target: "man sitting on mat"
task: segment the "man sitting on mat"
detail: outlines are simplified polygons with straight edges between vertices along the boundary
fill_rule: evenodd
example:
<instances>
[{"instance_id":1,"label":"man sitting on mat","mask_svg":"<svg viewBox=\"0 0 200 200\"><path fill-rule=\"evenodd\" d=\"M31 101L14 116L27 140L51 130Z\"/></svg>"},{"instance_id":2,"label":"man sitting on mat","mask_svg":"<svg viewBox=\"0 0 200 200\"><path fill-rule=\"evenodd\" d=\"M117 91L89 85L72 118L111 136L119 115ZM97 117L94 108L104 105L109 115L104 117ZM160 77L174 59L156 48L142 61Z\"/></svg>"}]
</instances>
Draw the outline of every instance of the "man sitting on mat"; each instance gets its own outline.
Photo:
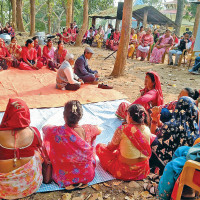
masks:
<instances>
[{"instance_id":1,"label":"man sitting on mat","mask_svg":"<svg viewBox=\"0 0 200 200\"><path fill-rule=\"evenodd\" d=\"M99 76L97 71L96 70L94 71L90 69L88 65L88 61L92 56L94 52L90 47L86 47L84 51L84 54L77 59L75 63L74 69L74 73L81 79L85 82L83 83L97 83L98 78Z\"/></svg>"},{"instance_id":2,"label":"man sitting on mat","mask_svg":"<svg viewBox=\"0 0 200 200\"><path fill-rule=\"evenodd\" d=\"M58 69L56 81L56 88L63 90L74 90L74 91L79 89L81 84L85 83L75 74L74 74L71 66L74 65L74 55L72 54L67 54L64 61L61 65L59 69Z\"/></svg>"}]
</instances>

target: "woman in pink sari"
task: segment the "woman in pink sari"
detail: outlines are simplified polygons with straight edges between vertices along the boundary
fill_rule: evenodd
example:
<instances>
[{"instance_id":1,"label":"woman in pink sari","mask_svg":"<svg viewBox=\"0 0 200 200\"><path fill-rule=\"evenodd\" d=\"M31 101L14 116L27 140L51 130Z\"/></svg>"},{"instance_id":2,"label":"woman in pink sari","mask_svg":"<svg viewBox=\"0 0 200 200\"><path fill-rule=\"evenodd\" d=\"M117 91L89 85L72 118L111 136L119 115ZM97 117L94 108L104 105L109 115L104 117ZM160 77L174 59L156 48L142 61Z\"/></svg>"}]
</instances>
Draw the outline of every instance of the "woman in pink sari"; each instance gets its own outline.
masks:
<instances>
[{"instance_id":1,"label":"woman in pink sari","mask_svg":"<svg viewBox=\"0 0 200 200\"><path fill-rule=\"evenodd\" d=\"M151 29L148 29L146 33L147 34L143 34L139 42L139 44L136 54L136 58L141 57L140 61L144 61L150 49L151 45L153 45L154 40L152 35L151 33Z\"/></svg>"},{"instance_id":2,"label":"woman in pink sari","mask_svg":"<svg viewBox=\"0 0 200 200\"><path fill-rule=\"evenodd\" d=\"M166 32L158 41L155 45L151 54L150 61L152 63L160 63L162 62L162 58L165 52L169 50L169 49L173 44L173 37L171 36L171 32L170 30L166 30Z\"/></svg>"},{"instance_id":3,"label":"woman in pink sari","mask_svg":"<svg viewBox=\"0 0 200 200\"><path fill-rule=\"evenodd\" d=\"M61 41L59 41L58 44L58 46L54 53L54 63L56 64L56 68L59 68L65 59L66 53L67 55L67 51L68 50L64 49L64 43Z\"/></svg>"},{"instance_id":4,"label":"woman in pink sari","mask_svg":"<svg viewBox=\"0 0 200 200\"><path fill-rule=\"evenodd\" d=\"M140 89L141 96L137 99L131 104L124 102L121 103L118 108L116 112L116 115L120 118L124 120L126 119L127 111L128 107L131 105L135 104L139 104L142 105L148 112L152 107L157 106L159 106L163 104L163 97L160 80L159 75L155 72L151 71L146 73L145 82L145 88L141 90Z\"/></svg>"},{"instance_id":5,"label":"woman in pink sari","mask_svg":"<svg viewBox=\"0 0 200 200\"><path fill-rule=\"evenodd\" d=\"M18 67L20 63L19 62L19 61L21 57L21 53L22 49L20 45L17 44L17 40L15 36L11 38L11 42L7 48L8 48L8 52L11 54L12 60L12 67Z\"/></svg>"},{"instance_id":6,"label":"woman in pink sari","mask_svg":"<svg viewBox=\"0 0 200 200\"><path fill-rule=\"evenodd\" d=\"M98 156L102 166L105 170L111 173L115 178L125 180L140 180L144 179L148 175L150 171L149 164L149 159L151 156L151 149L150 144L153 140L151 133L147 125L147 114L145 110L140 104L135 104L128 108L127 120L127 124L121 126L117 128L111 141L108 145L102 144L98 144L96 147L96 152Z\"/></svg>"},{"instance_id":7,"label":"woman in pink sari","mask_svg":"<svg viewBox=\"0 0 200 200\"><path fill-rule=\"evenodd\" d=\"M43 57L45 61L45 62L47 65L51 70L55 70L56 66L56 64L54 62L54 57L55 47L53 47L53 43L51 39L48 39L47 43L48 44L44 46L43 49Z\"/></svg>"},{"instance_id":8,"label":"woman in pink sari","mask_svg":"<svg viewBox=\"0 0 200 200\"><path fill-rule=\"evenodd\" d=\"M94 150L93 143L97 135L99 135L101 132L96 126L87 124L82 126L78 125L79 120L82 118L83 110L81 105L79 101L74 100L66 103L64 110L64 115L65 125L61 126L52 126L48 125L43 127L44 139L44 143L47 149L51 161L53 166L53 179L60 187L64 187L69 186L73 188L73 185L77 184L82 185L92 181L95 175L95 171L96 163Z\"/></svg>"}]
</instances>

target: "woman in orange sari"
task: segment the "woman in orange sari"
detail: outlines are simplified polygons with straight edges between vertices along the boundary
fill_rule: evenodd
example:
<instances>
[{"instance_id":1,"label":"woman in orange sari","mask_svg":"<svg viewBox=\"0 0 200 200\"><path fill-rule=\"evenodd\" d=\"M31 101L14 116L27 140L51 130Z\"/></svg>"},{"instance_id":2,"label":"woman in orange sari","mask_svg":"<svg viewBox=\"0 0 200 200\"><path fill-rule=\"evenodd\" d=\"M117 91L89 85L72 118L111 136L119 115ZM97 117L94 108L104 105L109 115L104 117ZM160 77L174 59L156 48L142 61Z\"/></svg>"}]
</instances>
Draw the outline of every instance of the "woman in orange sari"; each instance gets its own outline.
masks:
<instances>
[{"instance_id":1,"label":"woman in orange sari","mask_svg":"<svg viewBox=\"0 0 200 200\"><path fill-rule=\"evenodd\" d=\"M145 110L140 104L135 104L128 108L127 120L127 124L121 126L117 128L111 141L108 145L102 144L98 144L96 147L96 152L99 158L101 164L104 169L112 174L115 178L125 180L140 180L144 179L148 175L150 171L149 164L149 159L151 155L151 149L150 145L152 138L151 133L149 129L146 124L147 124L147 114Z\"/></svg>"}]
</instances>

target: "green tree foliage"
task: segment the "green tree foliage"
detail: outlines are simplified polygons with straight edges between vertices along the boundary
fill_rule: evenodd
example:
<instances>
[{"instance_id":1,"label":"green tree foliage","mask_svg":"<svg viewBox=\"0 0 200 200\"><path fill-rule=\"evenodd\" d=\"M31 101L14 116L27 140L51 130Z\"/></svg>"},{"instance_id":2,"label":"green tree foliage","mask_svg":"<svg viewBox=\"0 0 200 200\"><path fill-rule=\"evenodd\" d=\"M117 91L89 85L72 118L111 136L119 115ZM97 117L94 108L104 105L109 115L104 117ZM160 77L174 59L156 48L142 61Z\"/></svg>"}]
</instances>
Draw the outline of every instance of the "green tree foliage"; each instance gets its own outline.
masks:
<instances>
[{"instance_id":1,"label":"green tree foliage","mask_svg":"<svg viewBox=\"0 0 200 200\"><path fill-rule=\"evenodd\" d=\"M64 28L66 24L66 10L67 0L51 0L51 10L50 14L51 18L51 32L54 33L62 30L63 26ZM48 17L49 13L48 11L47 0L36 0L35 6L36 10L36 26L35 30L38 31L43 31L47 32L48 30ZM89 0L89 14L103 10L108 8L114 6L113 0ZM0 18L1 24L3 21L3 26L5 26L5 23L10 21L11 23L11 5L10 0L0 0ZM75 19L79 28L82 24L83 20L83 0L74 0L74 21ZM23 0L23 12L22 14L23 18L24 26L27 32L31 31L30 30L30 0Z\"/></svg>"},{"instance_id":2,"label":"green tree foliage","mask_svg":"<svg viewBox=\"0 0 200 200\"><path fill-rule=\"evenodd\" d=\"M143 0L144 4L155 7L156 9L161 10L163 7L163 2L160 0Z\"/></svg>"},{"instance_id":3,"label":"green tree foliage","mask_svg":"<svg viewBox=\"0 0 200 200\"><path fill-rule=\"evenodd\" d=\"M185 11L183 19L184 18L188 20L191 20L195 18L197 6L197 4L185 2L186 3L185 8L184 12Z\"/></svg>"},{"instance_id":4,"label":"green tree foliage","mask_svg":"<svg viewBox=\"0 0 200 200\"><path fill-rule=\"evenodd\" d=\"M89 0L89 14L93 14L92 13L107 9L110 7L114 6L113 0Z\"/></svg>"}]
</instances>

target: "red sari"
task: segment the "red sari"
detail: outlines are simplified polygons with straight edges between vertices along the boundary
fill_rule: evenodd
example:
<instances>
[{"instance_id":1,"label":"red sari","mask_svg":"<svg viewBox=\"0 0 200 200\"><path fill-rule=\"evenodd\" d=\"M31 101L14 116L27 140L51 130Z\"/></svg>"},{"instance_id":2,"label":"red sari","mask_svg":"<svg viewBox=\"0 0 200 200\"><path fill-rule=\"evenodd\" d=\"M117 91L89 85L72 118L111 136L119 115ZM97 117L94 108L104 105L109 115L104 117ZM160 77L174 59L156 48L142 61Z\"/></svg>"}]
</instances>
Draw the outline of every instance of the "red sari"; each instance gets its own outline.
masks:
<instances>
[{"instance_id":1,"label":"red sari","mask_svg":"<svg viewBox=\"0 0 200 200\"><path fill-rule=\"evenodd\" d=\"M134 104L139 104L143 106L147 111L152 107L154 106L158 106L163 105L163 97L160 80L159 75L155 72L151 71L146 73L150 73L154 75L155 83L155 89L151 90L150 91L145 88L141 90L140 89L141 95L142 96L137 99L131 104L124 102L121 103L118 108L116 112L116 115L120 118L125 120L126 118L128 107Z\"/></svg>"},{"instance_id":2,"label":"red sari","mask_svg":"<svg viewBox=\"0 0 200 200\"><path fill-rule=\"evenodd\" d=\"M43 63L42 62L37 60L37 50L36 52L35 48L31 48L30 51L26 46L22 48L22 51L21 55L22 59L19 66L19 69L24 70L34 70L34 68L33 68L26 63L27 62L37 63L36 67L40 69L43 67Z\"/></svg>"},{"instance_id":3,"label":"red sari","mask_svg":"<svg viewBox=\"0 0 200 200\"><path fill-rule=\"evenodd\" d=\"M76 39L77 33L76 35L76 30L77 29L73 28L74 29L68 28L67 32L71 35L71 41L74 42L76 41Z\"/></svg>"},{"instance_id":4,"label":"red sari","mask_svg":"<svg viewBox=\"0 0 200 200\"><path fill-rule=\"evenodd\" d=\"M11 57L11 56L8 51L8 49L4 46L3 45L0 49L0 67L3 67L4 70L11 66L11 62L6 60L5 58L7 57Z\"/></svg>"},{"instance_id":5,"label":"red sari","mask_svg":"<svg viewBox=\"0 0 200 200\"><path fill-rule=\"evenodd\" d=\"M98 130L96 126L90 125L86 125L82 126L86 134L86 140L82 139L73 129L66 125L64 126L50 126L46 125L48 126L43 127L44 139L44 143L47 149L48 154L53 166L53 180L60 186L58 187L63 187L68 186L74 184L81 183L85 184L93 180L95 173L96 162L95 158L94 149L91 145L96 136L96 135L100 134L99 128Z\"/></svg>"},{"instance_id":6,"label":"red sari","mask_svg":"<svg viewBox=\"0 0 200 200\"><path fill-rule=\"evenodd\" d=\"M110 40L110 46L111 50L115 50L114 51L118 49L119 41L120 37L120 33L119 31L117 35L114 31L113 38L113 40Z\"/></svg>"},{"instance_id":7,"label":"red sari","mask_svg":"<svg viewBox=\"0 0 200 200\"><path fill-rule=\"evenodd\" d=\"M128 138L131 142L133 146L137 148L140 152L146 156L147 156L147 159L138 163L129 165L120 161L119 156L120 158L120 150L118 146L114 149L110 150L106 145L102 144L98 144L96 147L96 152L98 156L102 166L105 170L112 174L115 178L125 180L140 180L144 179L148 175L150 171L149 164L149 159L151 156L151 148L149 143L138 128L137 128L132 124L127 124L119 127ZM134 126L135 128L135 132L131 131Z\"/></svg>"}]
</instances>

